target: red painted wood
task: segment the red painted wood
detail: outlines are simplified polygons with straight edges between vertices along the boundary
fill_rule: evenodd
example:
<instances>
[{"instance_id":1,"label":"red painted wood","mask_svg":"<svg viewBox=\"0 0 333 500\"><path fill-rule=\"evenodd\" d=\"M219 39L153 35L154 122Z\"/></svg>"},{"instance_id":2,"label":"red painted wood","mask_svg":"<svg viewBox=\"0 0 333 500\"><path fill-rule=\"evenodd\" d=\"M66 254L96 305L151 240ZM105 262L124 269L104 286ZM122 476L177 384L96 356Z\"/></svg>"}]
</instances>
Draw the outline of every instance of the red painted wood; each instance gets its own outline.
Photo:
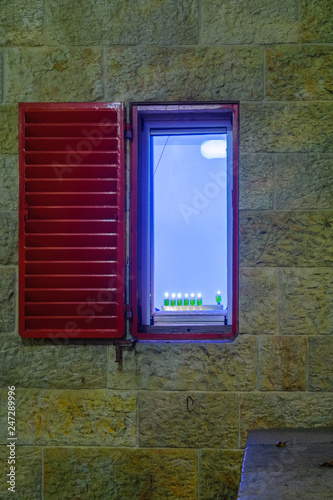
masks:
<instances>
[{"instance_id":1,"label":"red painted wood","mask_svg":"<svg viewBox=\"0 0 333 500\"><path fill-rule=\"evenodd\" d=\"M22 337L101 338L121 338L124 333L124 277L125 255L124 218L125 176L123 103L78 103L40 104L19 104L19 161L20 165L19 210L19 332Z\"/></svg>"}]
</instances>

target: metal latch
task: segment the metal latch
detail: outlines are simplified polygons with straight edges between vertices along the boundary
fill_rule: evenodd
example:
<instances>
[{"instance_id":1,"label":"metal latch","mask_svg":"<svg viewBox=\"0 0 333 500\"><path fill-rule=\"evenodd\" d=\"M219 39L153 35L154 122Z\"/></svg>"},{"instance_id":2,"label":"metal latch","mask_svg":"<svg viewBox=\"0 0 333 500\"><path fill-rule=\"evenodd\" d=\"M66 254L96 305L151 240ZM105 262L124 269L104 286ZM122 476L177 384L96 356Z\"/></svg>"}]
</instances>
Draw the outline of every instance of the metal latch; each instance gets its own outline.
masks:
<instances>
[{"instance_id":1,"label":"metal latch","mask_svg":"<svg viewBox=\"0 0 333 500\"><path fill-rule=\"evenodd\" d=\"M133 311L130 305L125 305L125 318L128 319L132 320L133 318Z\"/></svg>"}]
</instances>

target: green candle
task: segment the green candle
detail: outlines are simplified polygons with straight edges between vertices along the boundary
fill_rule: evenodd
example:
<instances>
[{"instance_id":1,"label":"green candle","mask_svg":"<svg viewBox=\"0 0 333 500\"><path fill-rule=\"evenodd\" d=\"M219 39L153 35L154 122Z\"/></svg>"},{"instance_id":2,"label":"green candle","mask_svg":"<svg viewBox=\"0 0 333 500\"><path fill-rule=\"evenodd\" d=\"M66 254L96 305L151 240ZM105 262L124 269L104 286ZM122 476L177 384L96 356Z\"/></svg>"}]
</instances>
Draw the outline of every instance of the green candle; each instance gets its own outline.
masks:
<instances>
[{"instance_id":1,"label":"green candle","mask_svg":"<svg viewBox=\"0 0 333 500\"><path fill-rule=\"evenodd\" d=\"M195 302L194 293L191 293L190 305L193 306L195 305Z\"/></svg>"},{"instance_id":2,"label":"green candle","mask_svg":"<svg viewBox=\"0 0 333 500\"><path fill-rule=\"evenodd\" d=\"M178 292L177 306L181 306L182 304L181 294L179 293Z\"/></svg>"},{"instance_id":3,"label":"green candle","mask_svg":"<svg viewBox=\"0 0 333 500\"><path fill-rule=\"evenodd\" d=\"M176 305L176 301L175 296L176 296L174 292L172 295L171 302L171 306L175 306Z\"/></svg>"},{"instance_id":4,"label":"green candle","mask_svg":"<svg viewBox=\"0 0 333 500\"><path fill-rule=\"evenodd\" d=\"M188 294L186 292L184 300L184 306L188 306L189 304Z\"/></svg>"},{"instance_id":5,"label":"green candle","mask_svg":"<svg viewBox=\"0 0 333 500\"><path fill-rule=\"evenodd\" d=\"M219 306L221 303L221 292L219 291L217 291L216 296L216 301Z\"/></svg>"},{"instance_id":6,"label":"green candle","mask_svg":"<svg viewBox=\"0 0 333 500\"><path fill-rule=\"evenodd\" d=\"M197 298L197 305L202 305L202 298L201 293L198 293Z\"/></svg>"},{"instance_id":7,"label":"green candle","mask_svg":"<svg viewBox=\"0 0 333 500\"><path fill-rule=\"evenodd\" d=\"M168 292L165 293L164 306L169 306L170 302L168 296L169 298L169 296Z\"/></svg>"}]
</instances>

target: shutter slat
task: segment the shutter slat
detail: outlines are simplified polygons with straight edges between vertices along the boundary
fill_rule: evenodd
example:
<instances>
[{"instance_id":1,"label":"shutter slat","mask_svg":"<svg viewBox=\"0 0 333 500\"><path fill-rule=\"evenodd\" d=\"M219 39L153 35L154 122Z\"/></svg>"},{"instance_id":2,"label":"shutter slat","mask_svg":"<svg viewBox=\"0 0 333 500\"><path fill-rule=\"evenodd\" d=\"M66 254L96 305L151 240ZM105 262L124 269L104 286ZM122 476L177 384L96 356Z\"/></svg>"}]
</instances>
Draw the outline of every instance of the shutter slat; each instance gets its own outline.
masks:
<instances>
[{"instance_id":1,"label":"shutter slat","mask_svg":"<svg viewBox=\"0 0 333 500\"><path fill-rule=\"evenodd\" d=\"M79 193L74 192L68 193L63 193L58 191L53 193L28 193L26 196L26 200L29 206L51 206L55 207L60 206L82 206L84 207L92 205L97 206L101 206L110 205L117 206L118 197L118 193L89 193L91 192Z\"/></svg>"},{"instance_id":2,"label":"shutter slat","mask_svg":"<svg viewBox=\"0 0 333 500\"><path fill-rule=\"evenodd\" d=\"M96 192L115 192L117 188L117 180L109 179L89 179L85 180L81 179L62 179L61 184L62 193L72 192L87 192L91 191ZM26 192L39 193L37 192L46 193L53 193L59 191L59 179L34 179L26 181Z\"/></svg>"},{"instance_id":3,"label":"shutter slat","mask_svg":"<svg viewBox=\"0 0 333 500\"><path fill-rule=\"evenodd\" d=\"M107 260L111 262L115 261L118 255L117 248L113 247L106 248L108 247L89 248L85 247L79 248L80 247L44 248L41 247L37 248L29 248L27 247L25 251L27 261L31 262L34 261L48 261L52 260L59 261L84 261L82 262L101 260Z\"/></svg>"},{"instance_id":4,"label":"shutter slat","mask_svg":"<svg viewBox=\"0 0 333 500\"><path fill-rule=\"evenodd\" d=\"M37 123L26 123L26 129L25 137L45 137L49 138L52 137L56 138L71 137L79 137L86 138L88 137L92 139L96 142L101 138L112 138L117 137L117 124L112 122L104 123L99 123L98 128L96 128L96 123L85 122L87 123L76 124L72 123L58 123L60 124L48 123L39 124Z\"/></svg>"},{"instance_id":5,"label":"shutter slat","mask_svg":"<svg viewBox=\"0 0 333 500\"><path fill-rule=\"evenodd\" d=\"M106 152L117 151L119 146L119 142L117 138L103 138L103 137L92 140L94 138L87 136L89 137L68 137L64 138L54 137L40 137L26 138L25 145L26 151L37 152L45 152L49 153L49 151L71 153L74 151L80 155L85 156L93 150Z\"/></svg>"},{"instance_id":6,"label":"shutter slat","mask_svg":"<svg viewBox=\"0 0 333 500\"><path fill-rule=\"evenodd\" d=\"M69 303L73 301L83 303L83 304L95 301L102 302L116 302L118 307L117 299L118 299L117 291L113 288L109 288L105 289L101 288L79 289L81 288L51 289L32 289L26 288L26 303L34 302L61 303L65 302Z\"/></svg>"},{"instance_id":7,"label":"shutter slat","mask_svg":"<svg viewBox=\"0 0 333 500\"><path fill-rule=\"evenodd\" d=\"M26 229L27 233L69 233L73 234L78 233L104 233L111 234L117 232L117 222L110 220L45 220L28 220L26 224Z\"/></svg>"},{"instance_id":8,"label":"shutter slat","mask_svg":"<svg viewBox=\"0 0 333 500\"><path fill-rule=\"evenodd\" d=\"M39 220L58 220L66 218L69 220L94 220L103 219L107 210L110 220L116 220L119 211L117 206L82 206L52 206L54 207L47 206L43 207L37 206L31 206L28 211L28 219Z\"/></svg>"},{"instance_id":9,"label":"shutter slat","mask_svg":"<svg viewBox=\"0 0 333 500\"><path fill-rule=\"evenodd\" d=\"M27 246L32 247L73 247L87 247L85 246L94 247L114 247L117 243L117 234L60 234L44 233L46 234L27 234L26 241Z\"/></svg>"},{"instance_id":10,"label":"shutter slat","mask_svg":"<svg viewBox=\"0 0 333 500\"><path fill-rule=\"evenodd\" d=\"M69 168L73 165L88 165L92 164L101 165L105 165L118 163L118 152L111 151L109 153L97 151L89 154L73 151L63 152L54 151L44 152L27 152L25 155L25 161L26 165L33 165L50 164L54 166L60 167L60 166Z\"/></svg>"},{"instance_id":11,"label":"shutter slat","mask_svg":"<svg viewBox=\"0 0 333 500\"><path fill-rule=\"evenodd\" d=\"M124 192L124 110L122 104L20 104L20 191L19 330L23 337L121 337L124 332Z\"/></svg>"},{"instance_id":12,"label":"shutter slat","mask_svg":"<svg viewBox=\"0 0 333 500\"><path fill-rule=\"evenodd\" d=\"M117 328L117 317L113 316L97 317L92 318L91 316L84 317L75 315L74 316L56 317L26 317L27 330L60 330L70 335L70 331L68 330L80 329L92 331L92 337L97 335L96 329L102 329L111 334L113 330ZM80 334L75 336L79 338Z\"/></svg>"},{"instance_id":13,"label":"shutter slat","mask_svg":"<svg viewBox=\"0 0 333 500\"><path fill-rule=\"evenodd\" d=\"M106 166L92 165L84 166L72 165L69 167L56 166L48 165L38 165L34 166L26 166L26 179L57 179L62 178L63 180L74 179L106 179L110 177L113 179L117 179L118 175L118 167L114 165Z\"/></svg>"},{"instance_id":14,"label":"shutter slat","mask_svg":"<svg viewBox=\"0 0 333 500\"><path fill-rule=\"evenodd\" d=\"M37 275L26 276L26 288L49 288L53 289L58 288L94 288L98 287L105 288L111 287L115 280L115 275L76 275L69 274L65 275Z\"/></svg>"},{"instance_id":15,"label":"shutter slat","mask_svg":"<svg viewBox=\"0 0 333 500\"><path fill-rule=\"evenodd\" d=\"M56 274L103 274L107 274L110 270L110 264L114 264L116 267L116 261L93 262L88 260L89 261L80 262L70 261L66 262L62 261L58 262L52 261L48 261L26 262L26 273L29 275Z\"/></svg>"},{"instance_id":16,"label":"shutter slat","mask_svg":"<svg viewBox=\"0 0 333 500\"><path fill-rule=\"evenodd\" d=\"M26 316L41 316L45 317L64 316L76 316L74 315L85 316L89 315L92 316L115 316L117 312L117 304L114 302L101 302L94 301L90 302L61 302L57 303L49 302L42 302L38 303L30 302L26 302Z\"/></svg>"}]
</instances>

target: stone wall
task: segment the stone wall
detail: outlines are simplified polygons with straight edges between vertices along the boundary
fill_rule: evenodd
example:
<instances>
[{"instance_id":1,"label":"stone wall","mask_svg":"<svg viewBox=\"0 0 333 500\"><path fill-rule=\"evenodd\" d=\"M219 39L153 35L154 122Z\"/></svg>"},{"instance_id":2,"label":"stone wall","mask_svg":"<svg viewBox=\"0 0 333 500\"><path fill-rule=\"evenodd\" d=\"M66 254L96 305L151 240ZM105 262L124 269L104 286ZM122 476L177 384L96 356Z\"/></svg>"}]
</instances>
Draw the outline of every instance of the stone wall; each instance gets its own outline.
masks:
<instances>
[{"instance_id":1,"label":"stone wall","mask_svg":"<svg viewBox=\"0 0 333 500\"><path fill-rule=\"evenodd\" d=\"M246 435L249 429L285 426L333 426L333 266L333 5L331 0L77 0L2 0L0 7L0 302L1 306L0 405L0 498L10 498L6 482L8 449L7 444L6 405L7 384L17 386L17 499L163 499L214 500L235 498ZM18 101L109 101L240 100L240 336L231 344L139 344L125 351L122 363L115 364L115 348L107 343L53 344L47 340L22 340L17 333L17 266L18 138L17 105Z\"/></svg>"}]
</instances>

